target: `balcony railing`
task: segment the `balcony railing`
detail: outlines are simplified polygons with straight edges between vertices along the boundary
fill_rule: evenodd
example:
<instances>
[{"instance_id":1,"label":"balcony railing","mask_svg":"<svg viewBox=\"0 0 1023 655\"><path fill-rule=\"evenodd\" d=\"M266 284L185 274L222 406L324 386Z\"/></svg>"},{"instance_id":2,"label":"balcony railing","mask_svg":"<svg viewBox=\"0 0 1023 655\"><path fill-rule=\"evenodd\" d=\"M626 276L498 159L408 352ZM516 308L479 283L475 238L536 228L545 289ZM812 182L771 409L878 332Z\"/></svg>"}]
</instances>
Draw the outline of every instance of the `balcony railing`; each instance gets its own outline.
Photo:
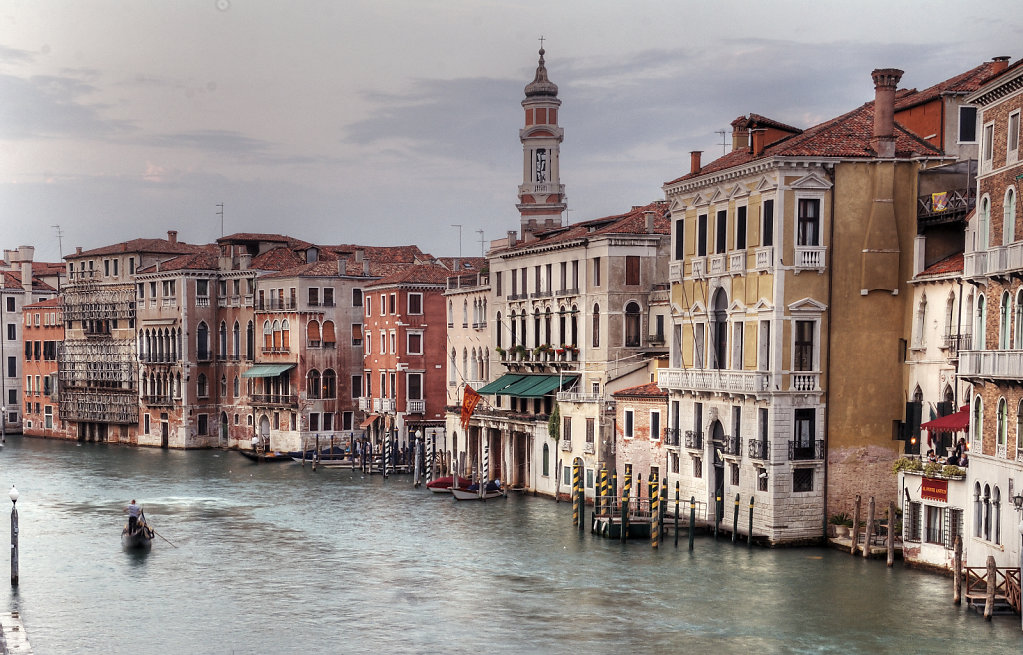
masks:
<instances>
[{"instance_id":1,"label":"balcony railing","mask_svg":"<svg viewBox=\"0 0 1023 655\"><path fill-rule=\"evenodd\" d=\"M969 278L1006 275L1011 271L1017 271L1023 268L1023 242L1018 242L1007 245L994 247L979 251L967 252L964 256L964 276Z\"/></svg>"},{"instance_id":2,"label":"balcony railing","mask_svg":"<svg viewBox=\"0 0 1023 655\"><path fill-rule=\"evenodd\" d=\"M604 397L599 394L592 394L576 392L558 392L556 398L558 402L596 403L601 401Z\"/></svg>"},{"instance_id":3,"label":"balcony railing","mask_svg":"<svg viewBox=\"0 0 1023 655\"><path fill-rule=\"evenodd\" d=\"M742 274L746 272L746 251L744 250L729 254L728 269L730 274Z\"/></svg>"},{"instance_id":4,"label":"balcony railing","mask_svg":"<svg viewBox=\"0 0 1023 655\"><path fill-rule=\"evenodd\" d=\"M793 441L788 442L789 461L824 460L824 444L823 440L816 440L811 442Z\"/></svg>"},{"instance_id":5,"label":"balcony railing","mask_svg":"<svg viewBox=\"0 0 1023 655\"><path fill-rule=\"evenodd\" d=\"M413 414L425 414L425 400L420 399L416 400L411 400L411 399L407 401L407 412Z\"/></svg>"},{"instance_id":6,"label":"balcony railing","mask_svg":"<svg viewBox=\"0 0 1023 655\"><path fill-rule=\"evenodd\" d=\"M292 394L250 394L251 401L256 404L271 405L297 405L297 396Z\"/></svg>"},{"instance_id":7,"label":"balcony railing","mask_svg":"<svg viewBox=\"0 0 1023 655\"><path fill-rule=\"evenodd\" d=\"M669 282L675 283L682 282L684 270L684 262L680 260L674 260L669 263Z\"/></svg>"},{"instance_id":8,"label":"balcony railing","mask_svg":"<svg viewBox=\"0 0 1023 655\"><path fill-rule=\"evenodd\" d=\"M679 448L680 445L681 431L676 428L664 428L664 442L666 446Z\"/></svg>"},{"instance_id":9,"label":"balcony railing","mask_svg":"<svg viewBox=\"0 0 1023 655\"><path fill-rule=\"evenodd\" d=\"M944 204L934 202L934 198L930 193L918 196L917 220L921 225L938 224L964 219L966 215L975 206L976 198L974 187L959 189L953 189L945 192Z\"/></svg>"},{"instance_id":10,"label":"balcony railing","mask_svg":"<svg viewBox=\"0 0 1023 655\"><path fill-rule=\"evenodd\" d=\"M755 438L748 439L748 455L750 459L763 460L768 460L770 451L768 442L764 440Z\"/></svg>"},{"instance_id":11,"label":"balcony railing","mask_svg":"<svg viewBox=\"0 0 1023 655\"><path fill-rule=\"evenodd\" d=\"M703 431L694 431L690 430L685 432L685 439L684 444L686 449L703 450Z\"/></svg>"},{"instance_id":12,"label":"balcony railing","mask_svg":"<svg viewBox=\"0 0 1023 655\"><path fill-rule=\"evenodd\" d=\"M758 247L755 252L756 259L755 264L755 269L758 271L765 271L770 269L773 263L773 246Z\"/></svg>"},{"instance_id":13,"label":"balcony railing","mask_svg":"<svg viewBox=\"0 0 1023 655\"><path fill-rule=\"evenodd\" d=\"M790 379L790 388L794 391L802 391L807 392L820 391L819 380L820 382L820 374L816 372L792 372Z\"/></svg>"},{"instance_id":14,"label":"balcony railing","mask_svg":"<svg viewBox=\"0 0 1023 655\"><path fill-rule=\"evenodd\" d=\"M795 246L795 268L800 269L823 270L825 266L825 247L819 246Z\"/></svg>"},{"instance_id":15,"label":"balcony railing","mask_svg":"<svg viewBox=\"0 0 1023 655\"><path fill-rule=\"evenodd\" d=\"M725 454L730 455L737 456L741 455L741 439L739 436L727 435L724 438L723 447L722 449Z\"/></svg>"},{"instance_id":16,"label":"balcony railing","mask_svg":"<svg viewBox=\"0 0 1023 655\"><path fill-rule=\"evenodd\" d=\"M719 276L726 273L726 257L724 254L710 255L707 260L708 274L714 276Z\"/></svg>"},{"instance_id":17,"label":"balcony railing","mask_svg":"<svg viewBox=\"0 0 1023 655\"><path fill-rule=\"evenodd\" d=\"M565 189L564 185L551 183L527 183L519 186L519 194L565 194Z\"/></svg>"},{"instance_id":18,"label":"balcony railing","mask_svg":"<svg viewBox=\"0 0 1023 655\"><path fill-rule=\"evenodd\" d=\"M370 411L372 404L372 398L368 397L358 397L358 407L360 411Z\"/></svg>"},{"instance_id":19,"label":"balcony railing","mask_svg":"<svg viewBox=\"0 0 1023 655\"><path fill-rule=\"evenodd\" d=\"M768 390L769 374L764 372L750 371L737 371L718 369L658 369L657 383L660 388L681 390L688 389L723 392L753 393L762 392Z\"/></svg>"},{"instance_id":20,"label":"balcony railing","mask_svg":"<svg viewBox=\"0 0 1023 655\"><path fill-rule=\"evenodd\" d=\"M966 377L977 377L989 379L999 379L1018 380L1023 379L1023 350L967 350L960 352L960 375Z\"/></svg>"},{"instance_id":21,"label":"balcony railing","mask_svg":"<svg viewBox=\"0 0 1023 655\"><path fill-rule=\"evenodd\" d=\"M294 300L288 299L272 299L262 299L256 302L256 309L260 311L289 310L296 310L297 304Z\"/></svg>"},{"instance_id":22,"label":"balcony railing","mask_svg":"<svg viewBox=\"0 0 1023 655\"><path fill-rule=\"evenodd\" d=\"M595 446L593 442L585 442L583 448L584 454L593 454L595 451Z\"/></svg>"},{"instance_id":23,"label":"balcony railing","mask_svg":"<svg viewBox=\"0 0 1023 655\"><path fill-rule=\"evenodd\" d=\"M563 451L572 451L572 443L570 439L565 439L563 437L560 441L560 449Z\"/></svg>"},{"instance_id":24,"label":"balcony railing","mask_svg":"<svg viewBox=\"0 0 1023 655\"><path fill-rule=\"evenodd\" d=\"M702 278L706 276L707 262L705 257L696 257L691 260L691 274L693 278Z\"/></svg>"},{"instance_id":25,"label":"balcony railing","mask_svg":"<svg viewBox=\"0 0 1023 655\"><path fill-rule=\"evenodd\" d=\"M949 351L949 356L953 357L957 356L960 350L969 349L972 342L972 335L968 332L961 332L958 334L947 334L943 336L942 348Z\"/></svg>"}]
</instances>

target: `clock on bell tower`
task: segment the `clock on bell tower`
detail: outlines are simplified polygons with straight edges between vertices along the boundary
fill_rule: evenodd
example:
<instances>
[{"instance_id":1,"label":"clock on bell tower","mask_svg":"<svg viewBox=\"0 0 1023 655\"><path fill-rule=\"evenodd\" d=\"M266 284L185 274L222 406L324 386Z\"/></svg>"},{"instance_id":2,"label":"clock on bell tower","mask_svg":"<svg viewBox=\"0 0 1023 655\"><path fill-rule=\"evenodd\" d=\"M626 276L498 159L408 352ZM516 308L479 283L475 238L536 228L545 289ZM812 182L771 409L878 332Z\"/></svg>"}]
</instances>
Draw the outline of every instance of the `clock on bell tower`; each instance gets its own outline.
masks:
<instances>
[{"instance_id":1,"label":"clock on bell tower","mask_svg":"<svg viewBox=\"0 0 1023 655\"><path fill-rule=\"evenodd\" d=\"M562 226L562 213L566 210L564 187L560 182L559 154L563 131L558 124L558 113L561 103L557 96L558 86L548 79L544 56L545 51L542 47L539 51L539 61L534 80L525 87L525 97L521 102L525 115L524 127L520 132L520 138L523 148L523 180L518 190L521 234L523 238L527 232L537 232Z\"/></svg>"}]
</instances>

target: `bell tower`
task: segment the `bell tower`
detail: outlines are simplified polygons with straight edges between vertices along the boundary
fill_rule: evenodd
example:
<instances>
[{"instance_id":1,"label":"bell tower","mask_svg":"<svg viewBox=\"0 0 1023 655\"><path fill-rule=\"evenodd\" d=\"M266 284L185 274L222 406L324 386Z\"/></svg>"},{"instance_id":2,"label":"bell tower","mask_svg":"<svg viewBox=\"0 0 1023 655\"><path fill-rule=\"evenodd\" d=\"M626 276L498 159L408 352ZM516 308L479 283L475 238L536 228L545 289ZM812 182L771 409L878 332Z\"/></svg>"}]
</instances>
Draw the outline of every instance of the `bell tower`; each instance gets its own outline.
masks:
<instances>
[{"instance_id":1,"label":"bell tower","mask_svg":"<svg viewBox=\"0 0 1023 655\"><path fill-rule=\"evenodd\" d=\"M563 139L563 131L558 124L558 112L561 102L557 97L558 87L548 79L544 57L545 51L542 47L539 51L539 61L534 80L525 87L525 97L521 102L525 115L524 127L520 132L520 138L523 148L523 180L518 190L521 238L525 239L528 234L562 226L562 214L566 208L565 186L560 183L560 166L559 162L560 144Z\"/></svg>"}]
</instances>

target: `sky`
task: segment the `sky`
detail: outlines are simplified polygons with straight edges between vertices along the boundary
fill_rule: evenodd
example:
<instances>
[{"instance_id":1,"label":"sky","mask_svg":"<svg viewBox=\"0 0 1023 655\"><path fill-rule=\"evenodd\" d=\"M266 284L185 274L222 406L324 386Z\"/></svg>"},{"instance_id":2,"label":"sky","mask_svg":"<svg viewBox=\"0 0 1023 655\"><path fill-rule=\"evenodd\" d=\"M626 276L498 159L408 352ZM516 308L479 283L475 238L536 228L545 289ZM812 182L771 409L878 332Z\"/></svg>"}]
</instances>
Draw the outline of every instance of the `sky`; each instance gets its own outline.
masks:
<instances>
[{"instance_id":1,"label":"sky","mask_svg":"<svg viewBox=\"0 0 1023 655\"><path fill-rule=\"evenodd\" d=\"M755 112L801 128L822 122L874 98L870 70L892 66L905 70L901 87L922 89L997 56L1023 57L1023 24L1015 0L714 1L666 0L173 0L0 0L0 246L34 245L39 261L59 261L60 255L136 238L162 238L173 228L188 243L210 243L225 233L278 232L319 244L416 245L435 256L480 255L489 241L519 228L516 191L522 179L523 88L533 79L542 35L549 78L560 87L561 181L566 187L569 223L616 214L663 197L662 184L689 171L689 151L702 149L705 163L723 154L721 133L735 117Z\"/></svg>"}]
</instances>

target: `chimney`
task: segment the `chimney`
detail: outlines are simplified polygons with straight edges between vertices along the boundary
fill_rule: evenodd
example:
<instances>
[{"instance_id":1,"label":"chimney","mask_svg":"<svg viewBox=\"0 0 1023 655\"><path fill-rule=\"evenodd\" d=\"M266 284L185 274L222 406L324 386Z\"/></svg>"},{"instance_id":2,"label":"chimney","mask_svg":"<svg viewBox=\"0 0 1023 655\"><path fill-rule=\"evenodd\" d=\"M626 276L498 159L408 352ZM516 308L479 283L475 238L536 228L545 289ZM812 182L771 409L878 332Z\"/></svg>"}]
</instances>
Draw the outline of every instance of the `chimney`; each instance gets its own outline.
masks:
<instances>
[{"instance_id":1,"label":"chimney","mask_svg":"<svg viewBox=\"0 0 1023 655\"><path fill-rule=\"evenodd\" d=\"M356 263L362 263L364 259L364 249L356 249L354 254Z\"/></svg>"},{"instance_id":2,"label":"chimney","mask_svg":"<svg viewBox=\"0 0 1023 655\"><path fill-rule=\"evenodd\" d=\"M80 254L83 252L83 248L80 246L76 246L76 249L75 254Z\"/></svg>"},{"instance_id":3,"label":"chimney","mask_svg":"<svg viewBox=\"0 0 1023 655\"><path fill-rule=\"evenodd\" d=\"M512 230L507 232L507 246L510 247L514 246L516 243L516 237L517 233Z\"/></svg>"},{"instance_id":4,"label":"chimney","mask_svg":"<svg viewBox=\"0 0 1023 655\"><path fill-rule=\"evenodd\" d=\"M873 135L871 139L871 145L879 158L893 158L895 153L894 118L894 103L897 86L903 74L902 70L892 68L872 70L872 76L875 86Z\"/></svg>"},{"instance_id":5,"label":"chimney","mask_svg":"<svg viewBox=\"0 0 1023 655\"><path fill-rule=\"evenodd\" d=\"M651 210L644 211L646 234L654 234L655 216L655 212Z\"/></svg>"},{"instance_id":6,"label":"chimney","mask_svg":"<svg viewBox=\"0 0 1023 655\"><path fill-rule=\"evenodd\" d=\"M343 276L347 274L347 264L348 262L347 257L339 257L337 261L337 265L338 275Z\"/></svg>"},{"instance_id":7,"label":"chimney","mask_svg":"<svg viewBox=\"0 0 1023 655\"><path fill-rule=\"evenodd\" d=\"M1009 56L996 56L998 57L993 57L992 61L995 65L992 67L991 74L994 75L999 74L1007 69L1010 58Z\"/></svg>"},{"instance_id":8,"label":"chimney","mask_svg":"<svg viewBox=\"0 0 1023 655\"><path fill-rule=\"evenodd\" d=\"M700 173L701 169L701 159L702 151L690 151L691 159L691 174L696 174Z\"/></svg>"},{"instance_id":9,"label":"chimney","mask_svg":"<svg viewBox=\"0 0 1023 655\"><path fill-rule=\"evenodd\" d=\"M368 259L363 259L362 262L363 276L370 276L370 263Z\"/></svg>"},{"instance_id":10,"label":"chimney","mask_svg":"<svg viewBox=\"0 0 1023 655\"><path fill-rule=\"evenodd\" d=\"M755 129L751 131L752 137L752 146L751 151L754 156L758 157L763 155L766 144L766 129Z\"/></svg>"},{"instance_id":11,"label":"chimney","mask_svg":"<svg viewBox=\"0 0 1023 655\"><path fill-rule=\"evenodd\" d=\"M26 292L32 292L32 264L34 256L34 246L19 246L18 253L21 264L21 283Z\"/></svg>"},{"instance_id":12,"label":"chimney","mask_svg":"<svg viewBox=\"0 0 1023 655\"><path fill-rule=\"evenodd\" d=\"M733 128L732 137L732 151L744 149L749 146L749 136L748 121L745 116L741 116L730 123Z\"/></svg>"},{"instance_id":13,"label":"chimney","mask_svg":"<svg viewBox=\"0 0 1023 655\"><path fill-rule=\"evenodd\" d=\"M173 244L177 243L177 234L178 234L176 230L168 230L167 235L168 241Z\"/></svg>"}]
</instances>

